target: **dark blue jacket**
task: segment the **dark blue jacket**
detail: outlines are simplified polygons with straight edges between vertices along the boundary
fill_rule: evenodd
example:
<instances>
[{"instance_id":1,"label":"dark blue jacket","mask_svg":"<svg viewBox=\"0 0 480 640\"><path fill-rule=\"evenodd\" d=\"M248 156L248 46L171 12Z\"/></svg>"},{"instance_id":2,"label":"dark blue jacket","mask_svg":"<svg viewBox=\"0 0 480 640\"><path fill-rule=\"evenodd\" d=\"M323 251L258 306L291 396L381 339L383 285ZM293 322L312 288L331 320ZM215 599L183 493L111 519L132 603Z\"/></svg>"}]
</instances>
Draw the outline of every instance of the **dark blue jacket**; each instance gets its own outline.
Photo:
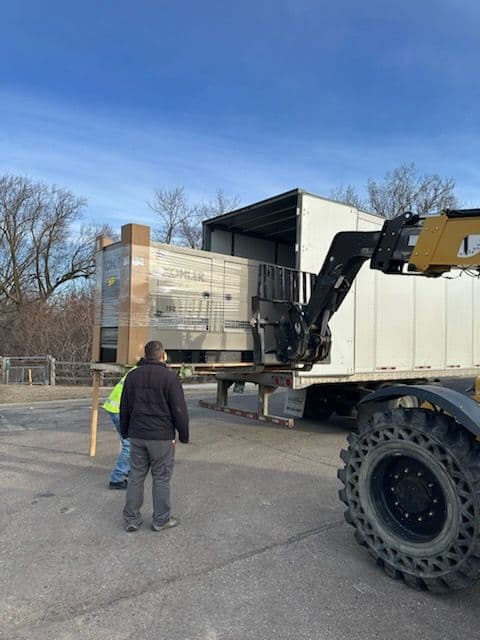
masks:
<instances>
[{"instance_id":1,"label":"dark blue jacket","mask_svg":"<svg viewBox=\"0 0 480 640\"><path fill-rule=\"evenodd\" d=\"M189 437L189 420L182 385L174 372L166 367L165 363L147 361L136 369L129 372L125 380L120 406L120 428L122 437L136 438L148 440L173 440L177 430L180 442L188 443Z\"/></svg>"}]
</instances>

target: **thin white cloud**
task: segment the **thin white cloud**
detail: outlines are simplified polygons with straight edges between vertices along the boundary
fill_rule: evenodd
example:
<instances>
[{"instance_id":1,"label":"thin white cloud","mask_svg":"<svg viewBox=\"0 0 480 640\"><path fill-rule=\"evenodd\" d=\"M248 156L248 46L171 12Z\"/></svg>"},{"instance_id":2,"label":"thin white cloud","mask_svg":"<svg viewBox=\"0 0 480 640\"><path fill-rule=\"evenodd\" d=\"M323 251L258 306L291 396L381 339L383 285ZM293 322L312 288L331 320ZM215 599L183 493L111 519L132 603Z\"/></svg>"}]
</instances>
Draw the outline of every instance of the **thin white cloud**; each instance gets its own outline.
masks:
<instances>
[{"instance_id":1,"label":"thin white cloud","mask_svg":"<svg viewBox=\"0 0 480 640\"><path fill-rule=\"evenodd\" d=\"M116 112L91 112L54 101L0 92L0 170L18 173L63 186L88 199L88 210L91 218L117 226L130 221L152 224L156 218L146 203L154 188L183 184L193 199L208 199L219 186L230 194L239 196L246 203L298 186L327 196L334 186L349 183L364 185L368 176L382 177L385 172L403 162L415 161L421 171L439 173L457 178L459 199L470 204L480 203L480 190L476 165L479 143L475 136L456 132L454 136L443 133L434 139L412 140L389 137L379 141L359 139L338 140L321 136L317 139L289 138L288 134L272 139L256 132L247 139L241 131L225 136L213 132L190 130L152 121L151 115L139 114L135 117Z\"/></svg>"}]
</instances>

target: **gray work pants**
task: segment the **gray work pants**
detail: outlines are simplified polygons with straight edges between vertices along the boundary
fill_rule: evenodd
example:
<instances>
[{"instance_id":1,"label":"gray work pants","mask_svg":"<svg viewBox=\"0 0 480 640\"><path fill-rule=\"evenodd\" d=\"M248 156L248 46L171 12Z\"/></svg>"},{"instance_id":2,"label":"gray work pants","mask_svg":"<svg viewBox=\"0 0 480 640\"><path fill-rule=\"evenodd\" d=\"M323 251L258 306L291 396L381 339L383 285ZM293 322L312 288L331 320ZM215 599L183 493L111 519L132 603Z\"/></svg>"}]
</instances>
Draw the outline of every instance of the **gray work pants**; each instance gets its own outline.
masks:
<instances>
[{"instance_id":1,"label":"gray work pants","mask_svg":"<svg viewBox=\"0 0 480 640\"><path fill-rule=\"evenodd\" d=\"M171 440L147 440L131 438L130 464L131 468L127 487L126 504L123 512L125 524L140 524L142 520L140 510L143 504L144 494L144 481L149 469L151 469L152 477L153 521L154 525L162 525L170 519L170 483L174 467L175 453L175 443Z\"/></svg>"}]
</instances>

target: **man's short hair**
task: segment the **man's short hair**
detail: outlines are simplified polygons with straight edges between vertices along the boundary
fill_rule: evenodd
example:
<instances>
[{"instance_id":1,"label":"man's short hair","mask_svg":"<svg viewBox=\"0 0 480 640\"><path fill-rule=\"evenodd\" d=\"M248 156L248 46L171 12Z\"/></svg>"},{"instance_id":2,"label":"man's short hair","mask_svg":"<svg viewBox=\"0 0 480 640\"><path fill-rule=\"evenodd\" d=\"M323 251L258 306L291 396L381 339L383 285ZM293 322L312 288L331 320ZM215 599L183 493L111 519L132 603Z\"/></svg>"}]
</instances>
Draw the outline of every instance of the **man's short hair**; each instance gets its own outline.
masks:
<instances>
[{"instance_id":1,"label":"man's short hair","mask_svg":"<svg viewBox=\"0 0 480 640\"><path fill-rule=\"evenodd\" d=\"M154 340L147 343L144 348L145 356L146 360L159 360L164 352L164 348L163 344L159 341Z\"/></svg>"}]
</instances>

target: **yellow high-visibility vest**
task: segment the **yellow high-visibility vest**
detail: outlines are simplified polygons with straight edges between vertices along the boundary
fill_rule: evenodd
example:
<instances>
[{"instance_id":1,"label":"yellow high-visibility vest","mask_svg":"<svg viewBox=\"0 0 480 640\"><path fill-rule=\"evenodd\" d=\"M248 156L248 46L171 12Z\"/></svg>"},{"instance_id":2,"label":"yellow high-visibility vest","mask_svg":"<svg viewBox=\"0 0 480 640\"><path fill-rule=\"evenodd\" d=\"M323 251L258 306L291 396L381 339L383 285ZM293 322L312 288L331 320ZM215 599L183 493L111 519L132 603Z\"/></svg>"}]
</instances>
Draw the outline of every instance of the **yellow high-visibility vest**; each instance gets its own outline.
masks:
<instances>
[{"instance_id":1,"label":"yellow high-visibility vest","mask_svg":"<svg viewBox=\"0 0 480 640\"><path fill-rule=\"evenodd\" d=\"M108 398L102 406L107 412L112 413L120 413L120 408L121 397L123 390L124 382L126 377L130 372L137 368L137 365L136 365L126 373L114 387L111 392Z\"/></svg>"}]
</instances>

